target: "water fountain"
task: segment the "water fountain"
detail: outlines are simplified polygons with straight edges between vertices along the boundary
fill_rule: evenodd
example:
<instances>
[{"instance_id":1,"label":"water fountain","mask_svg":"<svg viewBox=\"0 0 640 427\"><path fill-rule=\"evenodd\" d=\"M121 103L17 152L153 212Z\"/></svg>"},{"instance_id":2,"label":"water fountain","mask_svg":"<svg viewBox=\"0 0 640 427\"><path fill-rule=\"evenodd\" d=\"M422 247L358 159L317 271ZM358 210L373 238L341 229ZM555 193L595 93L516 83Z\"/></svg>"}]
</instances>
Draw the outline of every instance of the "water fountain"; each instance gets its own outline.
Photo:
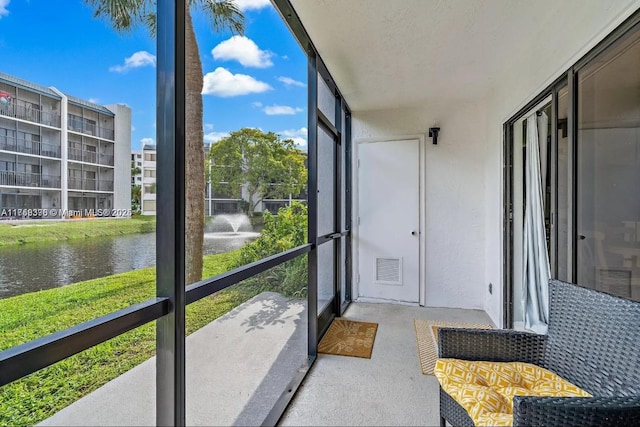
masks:
<instances>
[{"instance_id":1,"label":"water fountain","mask_svg":"<svg viewBox=\"0 0 640 427\"><path fill-rule=\"evenodd\" d=\"M206 227L204 237L207 238L215 238L219 239L224 238L249 239L258 237L260 233L254 232L250 220L246 214L226 214L224 215L216 215L213 219Z\"/></svg>"}]
</instances>

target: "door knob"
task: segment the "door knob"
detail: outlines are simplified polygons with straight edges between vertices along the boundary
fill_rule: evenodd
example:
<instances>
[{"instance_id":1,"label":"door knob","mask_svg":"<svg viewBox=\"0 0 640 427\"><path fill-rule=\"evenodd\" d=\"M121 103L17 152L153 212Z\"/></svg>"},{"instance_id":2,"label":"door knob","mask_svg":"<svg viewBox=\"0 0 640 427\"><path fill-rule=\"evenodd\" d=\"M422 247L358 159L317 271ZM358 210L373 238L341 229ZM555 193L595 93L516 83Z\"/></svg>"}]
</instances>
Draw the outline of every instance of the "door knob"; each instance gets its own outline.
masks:
<instances>
[{"instance_id":1,"label":"door knob","mask_svg":"<svg viewBox=\"0 0 640 427\"><path fill-rule=\"evenodd\" d=\"M416 231L412 231L411 234L411 235L416 236L417 234L417 232Z\"/></svg>"},{"instance_id":2,"label":"door knob","mask_svg":"<svg viewBox=\"0 0 640 427\"><path fill-rule=\"evenodd\" d=\"M579 240L585 240L586 238L587 237L583 235L579 235Z\"/></svg>"}]
</instances>

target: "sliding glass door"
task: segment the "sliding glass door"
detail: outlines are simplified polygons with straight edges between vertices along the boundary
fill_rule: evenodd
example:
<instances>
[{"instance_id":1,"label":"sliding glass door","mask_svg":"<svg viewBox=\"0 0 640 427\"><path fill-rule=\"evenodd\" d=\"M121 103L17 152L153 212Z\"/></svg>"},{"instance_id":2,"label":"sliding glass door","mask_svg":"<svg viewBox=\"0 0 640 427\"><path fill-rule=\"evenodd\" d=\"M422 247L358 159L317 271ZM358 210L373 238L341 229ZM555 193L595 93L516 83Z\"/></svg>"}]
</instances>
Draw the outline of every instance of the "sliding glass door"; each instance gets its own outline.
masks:
<instances>
[{"instance_id":1,"label":"sliding glass door","mask_svg":"<svg viewBox=\"0 0 640 427\"><path fill-rule=\"evenodd\" d=\"M577 283L589 287L640 301L640 32L637 27L579 70L577 74L577 234L576 238L577 272Z\"/></svg>"},{"instance_id":2,"label":"sliding glass door","mask_svg":"<svg viewBox=\"0 0 640 427\"><path fill-rule=\"evenodd\" d=\"M640 72L640 14L636 14L526 106L505 124L505 326L523 326L529 292L525 273L528 267L526 255L527 232L525 215L530 198L525 171L529 160L527 124L536 113L548 116L548 138L537 138L539 160L542 207L539 221L543 226L551 277L632 299L640 300ZM537 120L538 136L542 128Z\"/></svg>"}]
</instances>

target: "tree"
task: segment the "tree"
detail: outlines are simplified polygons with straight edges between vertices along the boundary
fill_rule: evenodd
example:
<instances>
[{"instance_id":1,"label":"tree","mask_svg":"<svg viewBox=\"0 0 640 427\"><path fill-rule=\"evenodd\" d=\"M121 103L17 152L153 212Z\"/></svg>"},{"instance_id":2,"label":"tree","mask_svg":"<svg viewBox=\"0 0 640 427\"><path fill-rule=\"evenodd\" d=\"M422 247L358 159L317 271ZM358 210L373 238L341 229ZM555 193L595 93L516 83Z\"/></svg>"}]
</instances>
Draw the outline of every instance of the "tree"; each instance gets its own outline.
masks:
<instances>
[{"instance_id":1,"label":"tree","mask_svg":"<svg viewBox=\"0 0 640 427\"><path fill-rule=\"evenodd\" d=\"M132 213L138 214L141 210L141 185L137 185L134 183L132 183L131 190L131 207ZM141 169L135 165L135 161L131 161L131 176L134 177L141 173Z\"/></svg>"},{"instance_id":2,"label":"tree","mask_svg":"<svg viewBox=\"0 0 640 427\"><path fill-rule=\"evenodd\" d=\"M131 163L131 176L134 177L137 175L139 175L141 173L141 169L139 167L135 166L135 162L133 160Z\"/></svg>"},{"instance_id":3,"label":"tree","mask_svg":"<svg viewBox=\"0 0 640 427\"><path fill-rule=\"evenodd\" d=\"M204 175L204 146L202 93L203 83L203 71L197 42L190 12L191 7L197 7L210 17L214 31L229 30L233 33L242 34L244 30L244 17L233 0L189 0L186 5L185 18L186 30L185 39L186 61L186 100L187 120L185 132L186 154L186 222L186 283L192 283L200 280L202 276L203 254L205 173ZM149 30L151 35L155 36L156 26L156 0L84 0L94 8L94 16L108 20L118 32L126 32L139 25L145 25Z\"/></svg>"},{"instance_id":4,"label":"tree","mask_svg":"<svg viewBox=\"0 0 640 427\"><path fill-rule=\"evenodd\" d=\"M210 181L214 192L225 193L230 189L238 189L245 185L247 200L249 204L248 215L253 215L255 208L265 197L280 198L299 194L305 187L307 180L307 171L305 165L305 154L300 151L290 139L281 140L279 136L272 132L265 133L258 129L244 128L232 133L211 146L209 157L211 165Z\"/></svg>"},{"instance_id":5,"label":"tree","mask_svg":"<svg viewBox=\"0 0 640 427\"><path fill-rule=\"evenodd\" d=\"M137 214L141 211L141 185L137 185L133 184L131 188L131 207L132 213Z\"/></svg>"}]
</instances>

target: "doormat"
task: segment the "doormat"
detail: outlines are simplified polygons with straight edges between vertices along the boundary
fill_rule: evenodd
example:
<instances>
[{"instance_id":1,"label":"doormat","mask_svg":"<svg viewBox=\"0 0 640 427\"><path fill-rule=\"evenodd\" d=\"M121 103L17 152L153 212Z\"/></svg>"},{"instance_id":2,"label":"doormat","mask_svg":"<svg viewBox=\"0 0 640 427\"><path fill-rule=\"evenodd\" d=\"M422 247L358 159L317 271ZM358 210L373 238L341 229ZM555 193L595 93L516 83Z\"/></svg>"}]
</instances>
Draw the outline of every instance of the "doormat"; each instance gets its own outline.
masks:
<instances>
[{"instance_id":1,"label":"doormat","mask_svg":"<svg viewBox=\"0 0 640 427\"><path fill-rule=\"evenodd\" d=\"M437 347L437 331L439 327L471 328L478 329L492 329L492 326L488 324L474 324L459 322L453 322L419 319L414 319L414 323L418 352L420 366L423 374L428 375L433 375L433 371L438 354Z\"/></svg>"},{"instance_id":2,"label":"doormat","mask_svg":"<svg viewBox=\"0 0 640 427\"><path fill-rule=\"evenodd\" d=\"M366 358L370 359L376 335L378 324L365 322L354 321L343 319L334 319L328 330L319 344L318 349L319 353L347 356Z\"/></svg>"}]
</instances>

